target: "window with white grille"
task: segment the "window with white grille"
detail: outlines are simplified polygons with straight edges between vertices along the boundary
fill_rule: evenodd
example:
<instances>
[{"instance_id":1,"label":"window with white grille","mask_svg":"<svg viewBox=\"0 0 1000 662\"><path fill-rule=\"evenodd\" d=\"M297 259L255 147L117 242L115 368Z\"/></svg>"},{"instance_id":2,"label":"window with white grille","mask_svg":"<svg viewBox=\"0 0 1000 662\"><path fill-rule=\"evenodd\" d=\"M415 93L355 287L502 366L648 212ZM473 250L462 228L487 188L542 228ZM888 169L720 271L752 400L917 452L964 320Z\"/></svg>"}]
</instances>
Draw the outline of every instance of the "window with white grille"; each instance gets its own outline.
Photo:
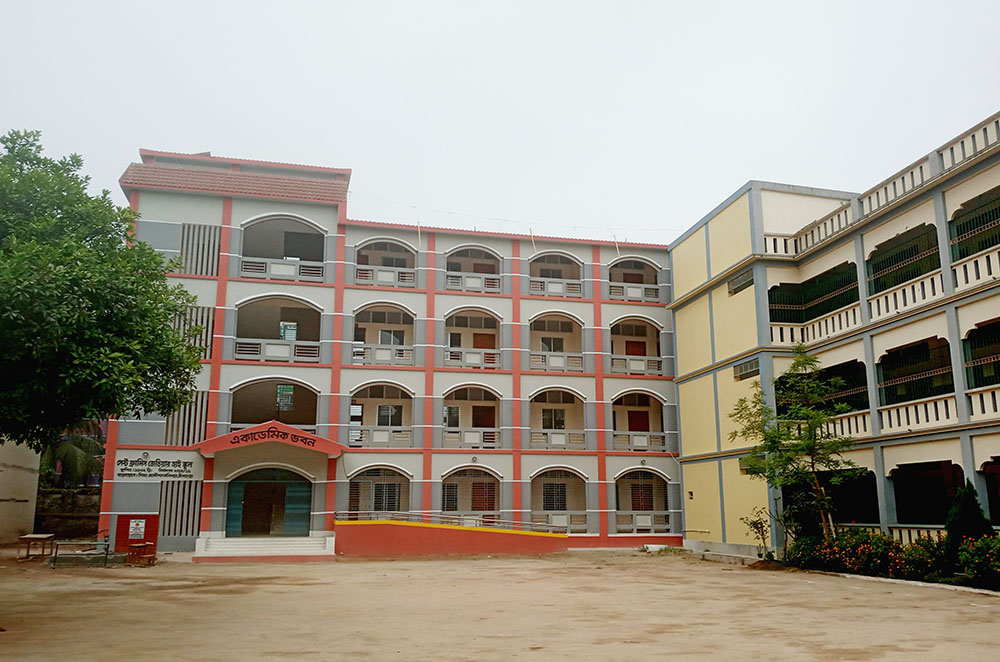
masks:
<instances>
[{"instance_id":1,"label":"window with white grille","mask_svg":"<svg viewBox=\"0 0 1000 662\"><path fill-rule=\"evenodd\" d=\"M562 511L567 510L567 485L564 483L544 483L542 486L542 492L543 510L548 511Z\"/></svg>"},{"instance_id":2,"label":"window with white grille","mask_svg":"<svg viewBox=\"0 0 1000 662\"><path fill-rule=\"evenodd\" d=\"M442 485L442 511L447 512L453 512L458 510L458 485L454 483L446 483Z\"/></svg>"}]
</instances>

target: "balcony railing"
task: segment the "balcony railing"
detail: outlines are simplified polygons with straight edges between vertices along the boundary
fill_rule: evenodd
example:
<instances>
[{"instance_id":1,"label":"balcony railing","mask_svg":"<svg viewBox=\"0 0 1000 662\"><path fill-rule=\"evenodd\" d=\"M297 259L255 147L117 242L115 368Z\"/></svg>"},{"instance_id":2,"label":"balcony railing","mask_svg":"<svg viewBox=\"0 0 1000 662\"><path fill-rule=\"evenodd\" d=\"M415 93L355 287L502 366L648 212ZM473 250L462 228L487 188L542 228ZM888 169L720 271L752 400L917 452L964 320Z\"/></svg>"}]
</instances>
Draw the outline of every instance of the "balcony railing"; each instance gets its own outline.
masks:
<instances>
[{"instance_id":1,"label":"balcony railing","mask_svg":"<svg viewBox=\"0 0 1000 662\"><path fill-rule=\"evenodd\" d=\"M584 359L583 354L571 353L543 352L531 352L530 357L530 369L533 370L573 372L579 372L584 370Z\"/></svg>"},{"instance_id":2,"label":"balcony railing","mask_svg":"<svg viewBox=\"0 0 1000 662\"><path fill-rule=\"evenodd\" d=\"M416 273L415 269L409 268L403 268L357 265L355 272L355 282L361 284L367 284L408 287L415 287Z\"/></svg>"},{"instance_id":3,"label":"balcony railing","mask_svg":"<svg viewBox=\"0 0 1000 662\"><path fill-rule=\"evenodd\" d=\"M413 365L413 346L407 345L356 344L352 348L352 362L357 365Z\"/></svg>"},{"instance_id":4,"label":"balcony railing","mask_svg":"<svg viewBox=\"0 0 1000 662\"><path fill-rule=\"evenodd\" d=\"M956 403L954 394L949 394L878 408L883 433L904 431L937 427L958 422Z\"/></svg>"},{"instance_id":5,"label":"balcony railing","mask_svg":"<svg viewBox=\"0 0 1000 662\"><path fill-rule=\"evenodd\" d=\"M655 357L649 357L625 355L612 355L611 360L611 373L630 374L659 375L662 373L662 367L663 361Z\"/></svg>"},{"instance_id":6,"label":"balcony railing","mask_svg":"<svg viewBox=\"0 0 1000 662\"><path fill-rule=\"evenodd\" d=\"M825 430L830 435L858 438L866 437L872 435L870 412L866 410L845 413L834 416L827 424Z\"/></svg>"},{"instance_id":7,"label":"balcony railing","mask_svg":"<svg viewBox=\"0 0 1000 662\"><path fill-rule=\"evenodd\" d=\"M791 346L800 342L805 344L823 341L854 329L862 325L860 304L855 303L822 316L816 319L802 324L782 323L770 323L771 344L783 346Z\"/></svg>"},{"instance_id":8,"label":"balcony railing","mask_svg":"<svg viewBox=\"0 0 1000 662\"><path fill-rule=\"evenodd\" d=\"M448 517L453 519L453 525L457 526L476 527L502 528L508 528L501 524L500 511L496 510L493 511L442 511L442 516Z\"/></svg>"},{"instance_id":9,"label":"balcony railing","mask_svg":"<svg viewBox=\"0 0 1000 662\"><path fill-rule=\"evenodd\" d=\"M492 368L500 368L500 352L496 350L463 349L452 348L445 350L445 365L451 367Z\"/></svg>"},{"instance_id":10,"label":"balcony railing","mask_svg":"<svg viewBox=\"0 0 1000 662\"><path fill-rule=\"evenodd\" d=\"M970 420L976 421L1000 418L1000 385L993 385L985 387L967 391L967 395L970 407Z\"/></svg>"},{"instance_id":11,"label":"balcony railing","mask_svg":"<svg viewBox=\"0 0 1000 662\"><path fill-rule=\"evenodd\" d=\"M583 290L583 284L582 280L531 277L529 280L529 292L532 294L538 294L551 296L570 297L578 297L582 296Z\"/></svg>"},{"instance_id":12,"label":"balcony railing","mask_svg":"<svg viewBox=\"0 0 1000 662\"><path fill-rule=\"evenodd\" d=\"M498 448L500 444L500 431L496 428L446 428L443 433L442 444L444 448L469 448L473 449L488 448Z\"/></svg>"},{"instance_id":13,"label":"balcony railing","mask_svg":"<svg viewBox=\"0 0 1000 662\"><path fill-rule=\"evenodd\" d=\"M534 449L559 449L582 450L586 450L586 433L582 430L531 430L530 435L530 447Z\"/></svg>"},{"instance_id":14,"label":"balcony railing","mask_svg":"<svg viewBox=\"0 0 1000 662\"><path fill-rule=\"evenodd\" d=\"M349 430L348 445L353 448L408 448L412 446L412 427L351 426Z\"/></svg>"},{"instance_id":15,"label":"balcony railing","mask_svg":"<svg viewBox=\"0 0 1000 662\"><path fill-rule=\"evenodd\" d=\"M669 533L671 512L667 511L628 511L618 510L615 514L616 525L615 529L616 533Z\"/></svg>"},{"instance_id":16,"label":"balcony railing","mask_svg":"<svg viewBox=\"0 0 1000 662\"><path fill-rule=\"evenodd\" d=\"M664 452L669 450L667 447L667 435L661 432L619 432L617 431L613 433L613 450L643 451L655 451Z\"/></svg>"},{"instance_id":17,"label":"balcony railing","mask_svg":"<svg viewBox=\"0 0 1000 662\"><path fill-rule=\"evenodd\" d=\"M911 280L896 287L882 292L869 298L870 318L874 321L915 308L944 295L941 269L932 272Z\"/></svg>"},{"instance_id":18,"label":"balcony railing","mask_svg":"<svg viewBox=\"0 0 1000 662\"><path fill-rule=\"evenodd\" d=\"M320 343L309 341L290 341L266 339L242 339L238 338L235 342L234 357L239 360L272 361L305 362L318 362L320 358Z\"/></svg>"},{"instance_id":19,"label":"balcony railing","mask_svg":"<svg viewBox=\"0 0 1000 662\"><path fill-rule=\"evenodd\" d=\"M609 298L617 300L638 301L656 302L660 301L660 288L656 285L621 283L613 282L609 284Z\"/></svg>"},{"instance_id":20,"label":"balcony railing","mask_svg":"<svg viewBox=\"0 0 1000 662\"><path fill-rule=\"evenodd\" d=\"M961 291L986 282L991 282L1000 277L1000 247L993 247L982 252L957 261L953 264L952 269L956 284L956 291Z\"/></svg>"},{"instance_id":21,"label":"balcony railing","mask_svg":"<svg viewBox=\"0 0 1000 662\"><path fill-rule=\"evenodd\" d=\"M576 533L588 533L588 513L585 511L571 511L567 510L553 511L543 511L533 510L531 513L531 523L539 525L546 525L551 526L553 530L564 530L571 534Z\"/></svg>"},{"instance_id":22,"label":"balcony railing","mask_svg":"<svg viewBox=\"0 0 1000 662\"><path fill-rule=\"evenodd\" d=\"M765 254L795 256L843 232L848 228L902 198L910 196L916 190L922 189L936 181L942 173L933 171L943 168L945 173L988 150L994 150L1000 142L1000 121L995 114L954 142L945 146L928 157L919 160L859 196L858 201L860 216L855 217L851 205L846 204L828 215L812 223L795 235L765 235ZM932 159L941 165L932 165Z\"/></svg>"},{"instance_id":23,"label":"balcony railing","mask_svg":"<svg viewBox=\"0 0 1000 662\"><path fill-rule=\"evenodd\" d=\"M501 290L502 280L499 275L492 275L468 273L448 272L445 275L445 289L478 292L498 292Z\"/></svg>"},{"instance_id":24,"label":"balcony railing","mask_svg":"<svg viewBox=\"0 0 1000 662\"><path fill-rule=\"evenodd\" d=\"M311 262L287 259L282 259L247 257L241 259L241 277L319 282L324 281L324 264L320 262Z\"/></svg>"}]
</instances>

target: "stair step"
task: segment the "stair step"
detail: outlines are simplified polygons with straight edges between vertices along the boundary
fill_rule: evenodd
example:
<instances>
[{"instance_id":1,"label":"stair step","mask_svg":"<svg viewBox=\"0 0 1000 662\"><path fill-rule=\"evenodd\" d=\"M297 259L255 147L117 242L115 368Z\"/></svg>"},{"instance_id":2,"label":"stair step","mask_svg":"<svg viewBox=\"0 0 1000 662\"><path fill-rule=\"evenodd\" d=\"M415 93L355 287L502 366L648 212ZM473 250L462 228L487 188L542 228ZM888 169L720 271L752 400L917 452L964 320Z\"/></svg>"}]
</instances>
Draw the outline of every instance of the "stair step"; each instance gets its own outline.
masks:
<instances>
[{"instance_id":1,"label":"stair step","mask_svg":"<svg viewBox=\"0 0 1000 662\"><path fill-rule=\"evenodd\" d=\"M309 537L300 538L212 538L205 540L202 556L252 556L283 555L288 556L329 555L327 547L327 538Z\"/></svg>"}]
</instances>

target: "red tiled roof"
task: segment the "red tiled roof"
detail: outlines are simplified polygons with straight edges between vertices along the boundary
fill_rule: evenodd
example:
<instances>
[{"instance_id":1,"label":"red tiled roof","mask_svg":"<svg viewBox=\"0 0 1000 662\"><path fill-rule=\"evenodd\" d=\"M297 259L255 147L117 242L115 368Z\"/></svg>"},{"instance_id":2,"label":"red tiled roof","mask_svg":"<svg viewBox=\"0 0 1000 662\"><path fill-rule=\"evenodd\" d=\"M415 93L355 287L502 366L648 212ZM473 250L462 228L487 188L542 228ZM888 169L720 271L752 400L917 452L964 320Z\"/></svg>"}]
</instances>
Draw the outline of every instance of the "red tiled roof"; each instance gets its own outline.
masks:
<instances>
[{"instance_id":1,"label":"red tiled roof","mask_svg":"<svg viewBox=\"0 0 1000 662\"><path fill-rule=\"evenodd\" d=\"M127 194L130 189L163 189L184 190L244 197L267 197L322 202L346 202L348 186L345 180L336 181L309 177L298 177L204 168L189 168L180 166L132 163L118 181Z\"/></svg>"},{"instance_id":2,"label":"red tiled roof","mask_svg":"<svg viewBox=\"0 0 1000 662\"><path fill-rule=\"evenodd\" d=\"M345 174L350 174L352 169L282 162L216 156L208 153L187 153L153 150L141 148L140 153L143 162L147 162L147 157L154 159L158 157L200 161L208 161L220 163L245 164L279 168L289 168L313 171L330 172Z\"/></svg>"}]
</instances>

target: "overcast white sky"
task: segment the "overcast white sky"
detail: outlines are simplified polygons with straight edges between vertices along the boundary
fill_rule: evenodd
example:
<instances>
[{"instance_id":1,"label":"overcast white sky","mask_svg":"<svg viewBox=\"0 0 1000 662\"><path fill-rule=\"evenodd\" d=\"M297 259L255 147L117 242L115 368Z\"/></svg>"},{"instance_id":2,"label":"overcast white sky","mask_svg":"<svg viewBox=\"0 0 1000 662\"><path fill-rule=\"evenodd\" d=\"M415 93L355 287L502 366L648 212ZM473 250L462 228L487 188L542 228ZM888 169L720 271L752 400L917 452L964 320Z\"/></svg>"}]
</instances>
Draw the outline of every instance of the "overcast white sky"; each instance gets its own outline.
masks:
<instances>
[{"instance_id":1,"label":"overcast white sky","mask_svg":"<svg viewBox=\"0 0 1000 662\"><path fill-rule=\"evenodd\" d=\"M669 242L750 178L863 191L1000 108L998 2L580 2L99 2L32 2L0 0L0 129L40 128L49 154L80 153L96 188L107 188L124 204L116 179L143 148L353 168L348 215L354 218L544 234Z\"/></svg>"}]
</instances>

